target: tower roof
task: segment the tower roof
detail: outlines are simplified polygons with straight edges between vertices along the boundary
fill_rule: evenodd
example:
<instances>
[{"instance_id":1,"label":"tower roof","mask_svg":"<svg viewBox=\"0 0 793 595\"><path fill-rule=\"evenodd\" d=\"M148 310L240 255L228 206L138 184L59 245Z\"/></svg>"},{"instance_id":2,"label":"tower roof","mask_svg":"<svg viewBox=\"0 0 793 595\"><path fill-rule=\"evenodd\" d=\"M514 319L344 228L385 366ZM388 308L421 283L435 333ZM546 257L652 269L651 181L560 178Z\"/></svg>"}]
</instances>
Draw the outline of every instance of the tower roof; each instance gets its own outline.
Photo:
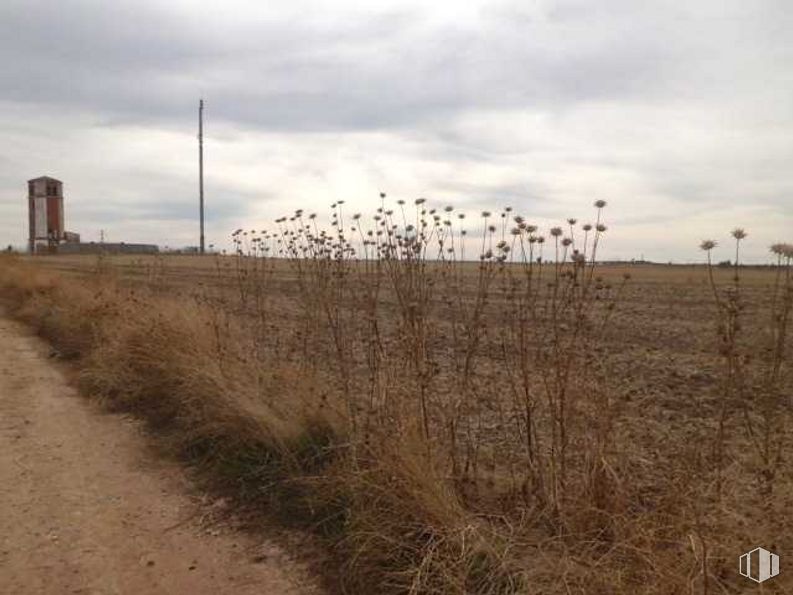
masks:
<instances>
[{"instance_id":1,"label":"tower roof","mask_svg":"<svg viewBox=\"0 0 793 595\"><path fill-rule=\"evenodd\" d=\"M41 180L45 180L53 182L62 183L61 181L55 178L48 176L39 176L41 177L34 178L30 180L27 181L29 182L33 182Z\"/></svg>"}]
</instances>

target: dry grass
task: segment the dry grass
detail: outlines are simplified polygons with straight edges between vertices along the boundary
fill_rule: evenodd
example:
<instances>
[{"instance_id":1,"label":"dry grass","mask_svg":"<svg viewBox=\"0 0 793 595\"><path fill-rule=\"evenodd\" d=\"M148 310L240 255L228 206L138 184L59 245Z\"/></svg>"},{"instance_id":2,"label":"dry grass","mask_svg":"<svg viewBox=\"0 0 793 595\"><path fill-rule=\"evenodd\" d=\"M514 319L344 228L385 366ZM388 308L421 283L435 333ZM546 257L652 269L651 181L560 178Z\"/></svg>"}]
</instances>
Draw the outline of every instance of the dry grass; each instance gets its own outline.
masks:
<instances>
[{"instance_id":1,"label":"dry grass","mask_svg":"<svg viewBox=\"0 0 793 595\"><path fill-rule=\"evenodd\" d=\"M735 569L737 555L760 544L784 554L792 545L789 399L793 385L789 364L790 259L782 254L776 270L709 269L656 267L635 270L629 282L626 269L597 266L595 253L604 233L600 205L589 230L570 221L541 241L537 230L512 213L484 214L475 233L449 211L432 211L422 202L389 210L384 204L372 221L347 215L335 204L331 230L322 231L302 211L280 221L277 231L235 234L238 254L210 259L39 259L35 265L20 259L3 261L0 284L14 311L79 362L84 390L114 408L137 413L170 438L179 452L243 494L318 529L338 554L349 593L733 593L744 586ZM783 573L765 591L782 593L793 584Z\"/></svg>"}]
</instances>

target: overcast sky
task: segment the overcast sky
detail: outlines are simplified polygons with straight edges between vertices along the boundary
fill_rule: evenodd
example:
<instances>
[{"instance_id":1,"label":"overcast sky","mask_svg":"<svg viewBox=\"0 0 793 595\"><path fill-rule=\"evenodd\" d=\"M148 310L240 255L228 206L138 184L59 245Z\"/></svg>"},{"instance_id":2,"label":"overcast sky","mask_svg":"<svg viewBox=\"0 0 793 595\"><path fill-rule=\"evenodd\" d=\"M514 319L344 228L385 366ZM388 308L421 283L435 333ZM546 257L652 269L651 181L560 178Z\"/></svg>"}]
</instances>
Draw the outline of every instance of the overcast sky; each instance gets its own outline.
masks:
<instances>
[{"instance_id":1,"label":"overcast sky","mask_svg":"<svg viewBox=\"0 0 793 595\"><path fill-rule=\"evenodd\" d=\"M608 1L336 1L332 2L229 0L223 2L127 0L1 0L0 21L0 244L24 245L27 234L26 179L46 174L64 181L66 228L94 241L103 228L108 240L179 246L197 243L197 103L206 98L207 241L221 246L236 227L261 228L297 208L325 211L332 201L344 198L353 210L374 210L380 192L410 201L418 197L475 211L510 206L543 226L568 217L589 218L593 199L608 200L606 255L683 261L701 259L696 246L702 238L724 239L733 226L747 227L746 256L765 262L769 243L793 240L793 14L788 0Z\"/></svg>"}]
</instances>

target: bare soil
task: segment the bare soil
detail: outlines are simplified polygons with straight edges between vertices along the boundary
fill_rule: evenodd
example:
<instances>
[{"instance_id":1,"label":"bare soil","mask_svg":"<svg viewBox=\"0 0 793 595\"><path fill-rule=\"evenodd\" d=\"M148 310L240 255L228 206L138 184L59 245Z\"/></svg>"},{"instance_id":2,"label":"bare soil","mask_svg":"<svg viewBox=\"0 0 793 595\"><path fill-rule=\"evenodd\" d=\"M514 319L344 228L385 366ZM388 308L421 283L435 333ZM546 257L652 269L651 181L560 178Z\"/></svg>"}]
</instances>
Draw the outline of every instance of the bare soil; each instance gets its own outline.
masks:
<instances>
[{"instance_id":1,"label":"bare soil","mask_svg":"<svg viewBox=\"0 0 793 595\"><path fill-rule=\"evenodd\" d=\"M127 417L102 413L77 395L48 347L18 324L0 316L0 594L180 594L310 594L322 592L305 568L289 557L279 544L236 531L226 523L207 522L224 501L207 502L200 494L192 493L185 471L175 463L156 457L147 447L138 422Z\"/></svg>"}]
</instances>

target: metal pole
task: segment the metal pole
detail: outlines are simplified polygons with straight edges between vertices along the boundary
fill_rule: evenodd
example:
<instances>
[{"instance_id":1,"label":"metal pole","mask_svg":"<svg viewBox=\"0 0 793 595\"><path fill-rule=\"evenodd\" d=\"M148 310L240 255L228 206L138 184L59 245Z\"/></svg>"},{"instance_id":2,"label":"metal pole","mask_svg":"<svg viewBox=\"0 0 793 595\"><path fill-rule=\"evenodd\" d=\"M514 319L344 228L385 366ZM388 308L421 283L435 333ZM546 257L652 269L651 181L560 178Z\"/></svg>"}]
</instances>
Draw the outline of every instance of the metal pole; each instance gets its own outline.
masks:
<instances>
[{"instance_id":1,"label":"metal pole","mask_svg":"<svg viewBox=\"0 0 793 595\"><path fill-rule=\"evenodd\" d=\"M199 132L198 136L199 144L199 183L200 205L200 254L205 254L204 220L204 193L203 170L203 115L204 103L203 99L200 99L199 108Z\"/></svg>"}]
</instances>

